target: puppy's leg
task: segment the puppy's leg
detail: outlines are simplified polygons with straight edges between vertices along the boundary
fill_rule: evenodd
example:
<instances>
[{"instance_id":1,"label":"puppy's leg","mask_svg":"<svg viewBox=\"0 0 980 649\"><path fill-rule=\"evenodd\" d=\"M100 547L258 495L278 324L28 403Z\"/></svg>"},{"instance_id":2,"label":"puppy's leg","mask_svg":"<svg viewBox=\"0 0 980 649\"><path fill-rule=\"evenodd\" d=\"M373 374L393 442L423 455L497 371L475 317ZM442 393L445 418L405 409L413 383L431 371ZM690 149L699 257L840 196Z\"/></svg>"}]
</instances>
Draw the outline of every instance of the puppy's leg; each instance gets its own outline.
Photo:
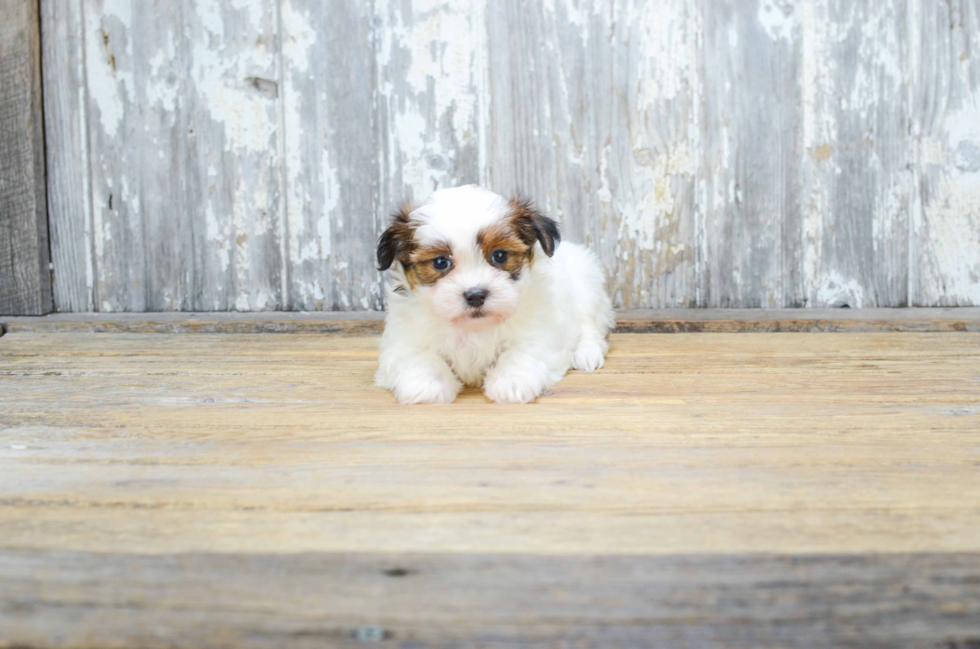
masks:
<instances>
[{"instance_id":1,"label":"puppy's leg","mask_svg":"<svg viewBox=\"0 0 980 649\"><path fill-rule=\"evenodd\" d=\"M566 262L568 267L566 272L574 288L573 299L579 324L579 339L572 350L571 365L574 369L590 372L602 367L608 348L607 335L615 325L615 317L610 300L603 286L604 282L603 272L595 255L583 248L575 247L569 250L570 258L574 263Z\"/></svg>"},{"instance_id":2,"label":"puppy's leg","mask_svg":"<svg viewBox=\"0 0 980 649\"><path fill-rule=\"evenodd\" d=\"M600 368L604 365L604 359L609 347L607 339L608 333L615 325L615 316L609 299L604 291L593 295L593 299L587 304L581 328L580 338L572 355L571 366L575 369L590 372Z\"/></svg>"},{"instance_id":3,"label":"puppy's leg","mask_svg":"<svg viewBox=\"0 0 980 649\"><path fill-rule=\"evenodd\" d=\"M557 371L541 358L527 351L516 348L502 354L494 366L487 374L483 382L485 396L498 403L526 403L532 401L546 389L552 386L564 375L564 371Z\"/></svg>"},{"instance_id":4,"label":"puppy's leg","mask_svg":"<svg viewBox=\"0 0 980 649\"><path fill-rule=\"evenodd\" d=\"M457 395L462 385L444 359L433 353L396 354L392 353L382 353L380 360L380 367L376 375L376 384L393 392L399 402L403 404L436 403L451 403Z\"/></svg>"},{"instance_id":5,"label":"puppy's leg","mask_svg":"<svg viewBox=\"0 0 980 649\"><path fill-rule=\"evenodd\" d=\"M604 363L604 357L608 350L608 344L605 333L601 332L592 322L582 324L582 332L581 337L572 355L571 362L571 367L577 370L591 372L602 367Z\"/></svg>"}]
</instances>

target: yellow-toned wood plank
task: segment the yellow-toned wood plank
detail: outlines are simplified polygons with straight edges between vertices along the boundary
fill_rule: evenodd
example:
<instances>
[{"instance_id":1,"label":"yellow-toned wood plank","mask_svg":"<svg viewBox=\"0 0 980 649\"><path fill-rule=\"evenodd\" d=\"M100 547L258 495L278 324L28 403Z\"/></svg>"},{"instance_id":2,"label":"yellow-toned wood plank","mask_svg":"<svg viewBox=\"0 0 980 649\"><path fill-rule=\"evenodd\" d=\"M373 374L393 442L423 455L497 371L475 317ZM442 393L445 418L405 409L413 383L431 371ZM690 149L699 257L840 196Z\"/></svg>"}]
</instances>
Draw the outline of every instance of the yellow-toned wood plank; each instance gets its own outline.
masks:
<instances>
[{"instance_id":1,"label":"yellow-toned wood plank","mask_svg":"<svg viewBox=\"0 0 980 649\"><path fill-rule=\"evenodd\" d=\"M5 531L0 547L150 553L190 552L408 551L643 554L753 552L980 552L980 336L972 334L774 334L615 335L607 366L595 374L574 373L531 406L496 406L471 388L454 405L405 407L372 385L377 338L347 336L21 334L0 341L0 523Z\"/></svg>"}]
</instances>

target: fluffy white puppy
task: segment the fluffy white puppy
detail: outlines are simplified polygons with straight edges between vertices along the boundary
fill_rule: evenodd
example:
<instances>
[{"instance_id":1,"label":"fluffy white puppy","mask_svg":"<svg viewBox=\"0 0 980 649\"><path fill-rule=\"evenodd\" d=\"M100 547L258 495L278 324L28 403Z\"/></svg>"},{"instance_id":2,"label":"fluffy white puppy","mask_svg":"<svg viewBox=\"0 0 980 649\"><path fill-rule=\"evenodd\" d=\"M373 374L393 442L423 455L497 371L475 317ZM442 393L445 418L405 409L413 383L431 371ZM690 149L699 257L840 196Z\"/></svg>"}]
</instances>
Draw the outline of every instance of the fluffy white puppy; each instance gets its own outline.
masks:
<instances>
[{"instance_id":1,"label":"fluffy white puppy","mask_svg":"<svg viewBox=\"0 0 980 649\"><path fill-rule=\"evenodd\" d=\"M595 255L582 246L560 242L559 225L536 210L529 201L519 198L510 200L475 185L437 191L418 207L406 206L394 214L391 225L380 238L377 253L380 270L390 269L386 290L388 309L375 384L392 390L400 403L451 403L463 385L481 385L488 398L499 403L528 403L562 379L569 367L590 372L602 366L608 347L606 336L614 324L614 314L603 284L603 275Z\"/></svg>"}]
</instances>

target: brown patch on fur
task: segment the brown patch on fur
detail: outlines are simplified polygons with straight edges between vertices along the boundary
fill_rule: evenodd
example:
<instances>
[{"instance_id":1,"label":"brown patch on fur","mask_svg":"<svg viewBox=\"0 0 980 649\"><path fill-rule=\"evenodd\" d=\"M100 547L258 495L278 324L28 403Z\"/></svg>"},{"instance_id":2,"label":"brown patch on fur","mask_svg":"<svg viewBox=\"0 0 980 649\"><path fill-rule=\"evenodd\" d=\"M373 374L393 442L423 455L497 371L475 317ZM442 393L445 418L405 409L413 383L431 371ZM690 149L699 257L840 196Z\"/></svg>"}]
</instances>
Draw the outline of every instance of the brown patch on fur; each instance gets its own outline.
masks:
<instances>
[{"instance_id":1,"label":"brown patch on fur","mask_svg":"<svg viewBox=\"0 0 980 649\"><path fill-rule=\"evenodd\" d=\"M452 261L452 250L448 244L442 243L426 246L417 246L411 254L407 263L403 262L406 278L412 288L418 284L431 285L452 271L452 265L446 270L437 270L433 265L433 261L440 257L445 257Z\"/></svg>"},{"instance_id":2,"label":"brown patch on fur","mask_svg":"<svg viewBox=\"0 0 980 649\"><path fill-rule=\"evenodd\" d=\"M545 254L551 258L561 239L558 223L539 212L531 200L518 194L509 201L511 212L509 219L516 234L532 250L536 241L540 243Z\"/></svg>"},{"instance_id":3,"label":"brown patch on fur","mask_svg":"<svg viewBox=\"0 0 980 649\"><path fill-rule=\"evenodd\" d=\"M477 236L477 243L481 247L484 257L489 264L510 274L513 279L517 279L525 263L530 264L533 260L533 239L530 245L519 235L512 218L508 218L481 229ZM500 250L508 252L508 260L503 264L495 264L492 258L493 253Z\"/></svg>"},{"instance_id":4,"label":"brown patch on fur","mask_svg":"<svg viewBox=\"0 0 980 649\"><path fill-rule=\"evenodd\" d=\"M488 263L509 273L512 279L517 280L525 264L529 265L533 264L535 243L540 242L543 250L548 256L552 256L557 245L560 241L560 233L556 222L540 213L529 199L518 196L509 201L510 212L504 219L481 230L476 239ZM493 253L500 250L507 251L508 260L502 264L493 263Z\"/></svg>"},{"instance_id":5,"label":"brown patch on fur","mask_svg":"<svg viewBox=\"0 0 980 649\"><path fill-rule=\"evenodd\" d=\"M396 259L405 265L409 262L410 257L416 246L414 239L415 229L420 225L409 216L417 208L411 203L407 202L391 215L391 224L380 237L377 250L378 269L383 271L389 269Z\"/></svg>"}]
</instances>

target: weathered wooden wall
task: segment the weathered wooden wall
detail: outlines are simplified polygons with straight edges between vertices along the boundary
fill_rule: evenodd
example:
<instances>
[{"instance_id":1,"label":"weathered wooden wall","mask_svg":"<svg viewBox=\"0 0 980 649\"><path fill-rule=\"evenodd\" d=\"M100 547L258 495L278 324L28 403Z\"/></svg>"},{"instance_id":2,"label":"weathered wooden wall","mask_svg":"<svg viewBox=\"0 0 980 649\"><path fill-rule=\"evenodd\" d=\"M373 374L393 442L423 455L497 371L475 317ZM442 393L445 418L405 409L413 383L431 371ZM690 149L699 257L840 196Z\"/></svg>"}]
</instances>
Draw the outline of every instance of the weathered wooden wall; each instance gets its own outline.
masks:
<instances>
[{"instance_id":1,"label":"weathered wooden wall","mask_svg":"<svg viewBox=\"0 0 980 649\"><path fill-rule=\"evenodd\" d=\"M390 208L403 198L423 198L435 188L477 181L503 193L521 187L561 220L568 239L586 242L600 251L618 307L719 307L980 305L980 3L974 0L544 0L430 0L182 0L155 4L129 0L42 0L55 304L62 311L379 309L384 305L372 249Z\"/></svg>"},{"instance_id":2,"label":"weathered wooden wall","mask_svg":"<svg viewBox=\"0 0 980 649\"><path fill-rule=\"evenodd\" d=\"M0 314L37 315L49 312L52 307L52 297L46 205L43 121L41 117L41 52L37 0L0 0Z\"/></svg>"}]
</instances>

